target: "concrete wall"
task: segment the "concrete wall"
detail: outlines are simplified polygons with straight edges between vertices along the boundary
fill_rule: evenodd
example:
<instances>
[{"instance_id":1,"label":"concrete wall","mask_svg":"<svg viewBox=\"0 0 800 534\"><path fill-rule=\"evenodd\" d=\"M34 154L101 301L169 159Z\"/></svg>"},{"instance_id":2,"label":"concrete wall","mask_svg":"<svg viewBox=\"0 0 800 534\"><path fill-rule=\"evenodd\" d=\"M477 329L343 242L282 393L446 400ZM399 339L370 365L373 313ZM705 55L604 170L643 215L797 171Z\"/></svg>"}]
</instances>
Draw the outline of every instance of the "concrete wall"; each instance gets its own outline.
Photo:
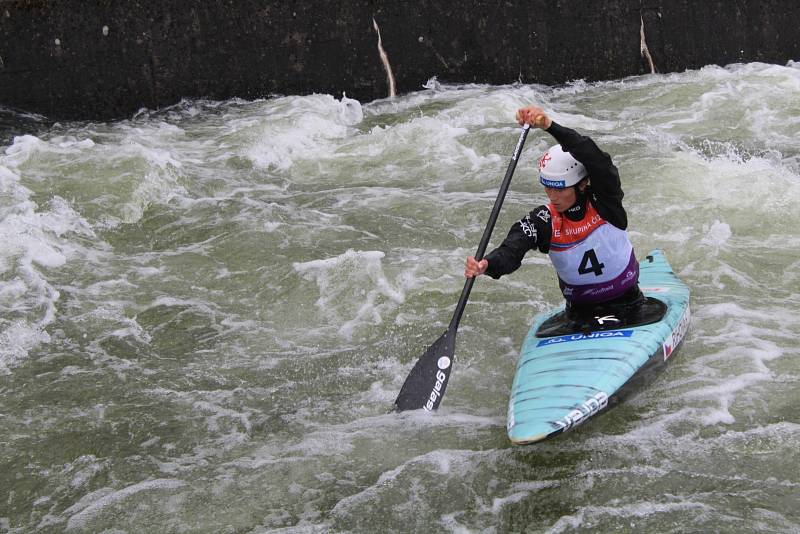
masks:
<instances>
[{"instance_id":1,"label":"concrete wall","mask_svg":"<svg viewBox=\"0 0 800 534\"><path fill-rule=\"evenodd\" d=\"M800 57L800 0L468 0L463 2L382 0L4 0L0 2L0 105L41 113L53 119L101 119L128 116L142 107L157 108L177 102L181 97L254 98L272 94L343 93L363 101L387 96L386 76L378 55L372 18L378 22L400 93L416 90L435 74L440 81L495 83L525 82L556 84L575 79L612 79L651 72L640 52L640 27L643 20L648 47L658 72L679 71L714 63L761 61L782 63Z\"/></svg>"}]
</instances>

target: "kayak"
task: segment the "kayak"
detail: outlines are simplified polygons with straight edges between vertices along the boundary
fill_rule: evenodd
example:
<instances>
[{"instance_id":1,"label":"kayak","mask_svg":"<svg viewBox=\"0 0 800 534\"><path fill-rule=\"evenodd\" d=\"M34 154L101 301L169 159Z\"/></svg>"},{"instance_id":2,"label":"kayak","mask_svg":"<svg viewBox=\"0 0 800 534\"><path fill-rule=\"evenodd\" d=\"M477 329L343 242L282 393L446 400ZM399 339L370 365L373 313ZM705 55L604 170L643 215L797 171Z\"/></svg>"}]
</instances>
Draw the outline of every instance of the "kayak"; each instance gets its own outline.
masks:
<instances>
[{"instance_id":1,"label":"kayak","mask_svg":"<svg viewBox=\"0 0 800 534\"><path fill-rule=\"evenodd\" d=\"M624 310L607 310L579 319L569 317L563 306L537 315L521 349L509 401L507 428L509 438L515 444L531 444L570 430L613 405L635 386L651 377L669 361L685 336L690 322L689 289L673 272L662 251L651 251L640 263L639 285L646 298L645 304L629 313Z\"/></svg>"}]
</instances>

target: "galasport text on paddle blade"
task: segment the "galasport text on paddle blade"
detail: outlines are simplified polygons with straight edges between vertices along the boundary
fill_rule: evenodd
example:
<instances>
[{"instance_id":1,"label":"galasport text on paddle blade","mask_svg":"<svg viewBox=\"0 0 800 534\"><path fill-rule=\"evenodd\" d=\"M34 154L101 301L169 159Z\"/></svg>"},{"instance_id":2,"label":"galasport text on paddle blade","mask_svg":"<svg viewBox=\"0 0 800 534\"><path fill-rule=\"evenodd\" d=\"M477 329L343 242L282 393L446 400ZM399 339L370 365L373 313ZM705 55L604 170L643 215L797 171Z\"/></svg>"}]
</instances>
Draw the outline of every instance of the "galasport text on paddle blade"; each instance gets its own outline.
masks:
<instances>
[{"instance_id":1,"label":"galasport text on paddle blade","mask_svg":"<svg viewBox=\"0 0 800 534\"><path fill-rule=\"evenodd\" d=\"M447 331L434 342L417 362L403 386L395 402L395 411L401 411L420 408L430 411L436 410L440 403L448 383L452 367L452 362L454 353L455 335Z\"/></svg>"}]
</instances>

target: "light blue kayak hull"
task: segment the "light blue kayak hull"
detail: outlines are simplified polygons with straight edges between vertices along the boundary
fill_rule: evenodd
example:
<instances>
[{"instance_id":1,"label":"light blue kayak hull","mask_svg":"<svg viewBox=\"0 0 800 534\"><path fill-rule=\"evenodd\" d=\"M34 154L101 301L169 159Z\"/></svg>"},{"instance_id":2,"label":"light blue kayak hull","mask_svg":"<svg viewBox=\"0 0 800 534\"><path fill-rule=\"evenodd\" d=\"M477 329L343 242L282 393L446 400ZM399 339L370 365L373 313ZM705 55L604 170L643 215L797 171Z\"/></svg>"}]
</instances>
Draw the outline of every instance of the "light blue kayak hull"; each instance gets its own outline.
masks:
<instances>
[{"instance_id":1,"label":"light blue kayak hull","mask_svg":"<svg viewBox=\"0 0 800 534\"><path fill-rule=\"evenodd\" d=\"M639 286L645 295L659 299L667 305L667 311L660 321L648 325L572 335L539 338L534 334L544 321L563 310L563 306L537 316L522 346L509 401L507 429L510 440L517 445L533 443L572 429L603 410L633 382L650 370L657 369L667 362L685 336L690 321L689 288L676 277L662 252L657 250L650 253L640 264Z\"/></svg>"}]
</instances>

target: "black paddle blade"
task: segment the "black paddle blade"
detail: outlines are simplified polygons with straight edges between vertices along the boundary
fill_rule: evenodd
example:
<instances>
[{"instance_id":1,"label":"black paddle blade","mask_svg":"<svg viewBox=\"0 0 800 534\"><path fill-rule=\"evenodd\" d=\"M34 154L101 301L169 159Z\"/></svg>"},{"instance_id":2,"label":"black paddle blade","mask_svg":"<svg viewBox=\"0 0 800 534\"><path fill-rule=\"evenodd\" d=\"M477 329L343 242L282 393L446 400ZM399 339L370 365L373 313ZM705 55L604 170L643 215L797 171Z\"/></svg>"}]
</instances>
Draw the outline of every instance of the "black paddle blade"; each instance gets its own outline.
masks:
<instances>
[{"instance_id":1,"label":"black paddle blade","mask_svg":"<svg viewBox=\"0 0 800 534\"><path fill-rule=\"evenodd\" d=\"M432 412L438 408L448 383L453 364L455 340L455 329L447 331L430 346L422 357L418 360L408 376L394 404L394 410L398 412L409 410L424 409Z\"/></svg>"}]
</instances>

